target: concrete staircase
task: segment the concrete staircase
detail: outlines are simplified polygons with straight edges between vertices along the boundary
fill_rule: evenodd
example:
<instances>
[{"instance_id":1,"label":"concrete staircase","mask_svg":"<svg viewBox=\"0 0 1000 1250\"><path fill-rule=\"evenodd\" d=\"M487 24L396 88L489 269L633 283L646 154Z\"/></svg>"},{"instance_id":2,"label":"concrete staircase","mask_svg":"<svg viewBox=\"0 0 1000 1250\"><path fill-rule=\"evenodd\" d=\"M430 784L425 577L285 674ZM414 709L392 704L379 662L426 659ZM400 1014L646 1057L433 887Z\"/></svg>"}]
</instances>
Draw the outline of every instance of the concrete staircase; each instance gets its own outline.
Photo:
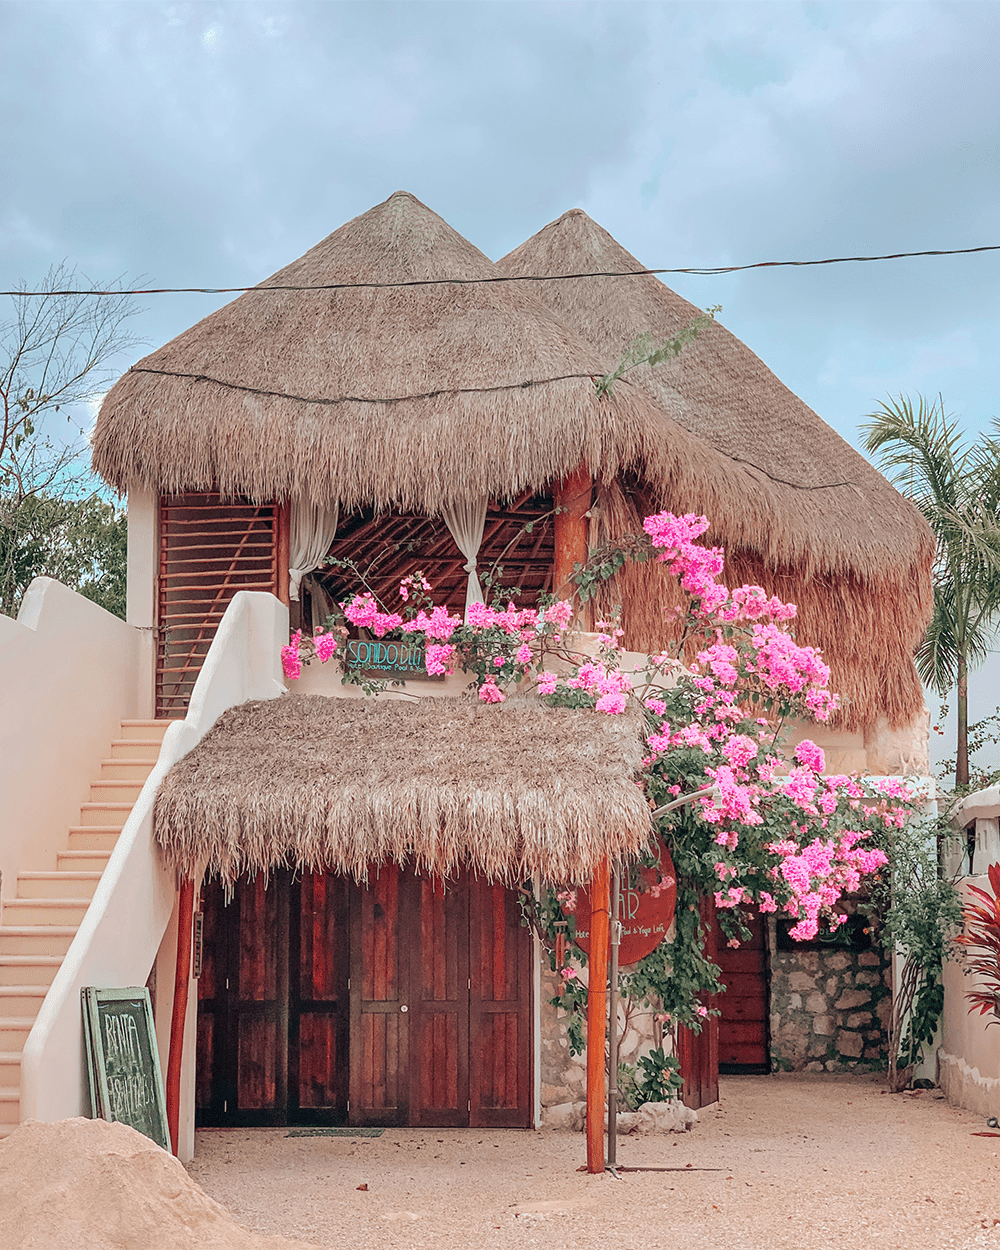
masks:
<instances>
[{"instance_id":1,"label":"concrete staircase","mask_svg":"<svg viewBox=\"0 0 1000 1250\"><path fill-rule=\"evenodd\" d=\"M66 849L58 852L53 871L27 871L18 873L16 896L4 902L0 916L0 1138L10 1134L20 1121L21 1054L26 1040L49 987L80 924L121 831L145 781L158 757L163 736L171 720L147 721L122 721L120 736L111 742L108 758L102 759L100 776L91 783L90 800L81 804L80 823L69 828Z\"/></svg>"}]
</instances>

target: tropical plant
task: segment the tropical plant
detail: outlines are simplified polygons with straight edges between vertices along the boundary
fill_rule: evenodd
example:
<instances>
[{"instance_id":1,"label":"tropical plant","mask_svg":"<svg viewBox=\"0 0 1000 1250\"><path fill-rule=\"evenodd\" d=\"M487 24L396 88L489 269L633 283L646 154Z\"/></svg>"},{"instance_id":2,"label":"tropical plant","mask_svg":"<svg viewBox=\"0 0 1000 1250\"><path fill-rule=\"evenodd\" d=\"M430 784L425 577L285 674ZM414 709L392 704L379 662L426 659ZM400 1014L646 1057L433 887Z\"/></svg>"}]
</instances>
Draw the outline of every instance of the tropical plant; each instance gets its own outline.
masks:
<instances>
[{"instance_id":1,"label":"tropical plant","mask_svg":"<svg viewBox=\"0 0 1000 1250\"><path fill-rule=\"evenodd\" d=\"M997 1023L1000 1016L1000 864L991 864L988 869L988 881L992 893L971 884L966 888L981 901L982 906L970 901L962 909L963 932L953 940L974 956L966 962L966 971L983 979L980 988L967 992L966 996L970 1003L969 1012L977 1010L983 1015L993 1015L986 1025Z\"/></svg>"},{"instance_id":2,"label":"tropical plant","mask_svg":"<svg viewBox=\"0 0 1000 1250\"><path fill-rule=\"evenodd\" d=\"M991 649L1000 601L1000 444L995 437L984 436L972 444L964 442L956 421L946 413L942 398L930 404L919 395L916 402L902 396L882 402L863 427L867 451L879 454L879 464L902 493L911 499L928 523L937 542L933 578L933 615L915 659L921 679L943 696L955 689L958 725L955 779L958 788L969 784L968 670L981 664Z\"/></svg>"},{"instance_id":3,"label":"tropical plant","mask_svg":"<svg viewBox=\"0 0 1000 1250\"><path fill-rule=\"evenodd\" d=\"M941 874L938 838L947 822L943 820L915 821L887 831L885 845L889 861L884 872L875 879L872 890L874 904L882 914L881 941L887 950L896 954L898 982L893 997L888 1043L889 1087L895 1093L908 1085L913 1066L919 1062L924 1047L932 1041L944 1006L942 971L945 960L954 957L950 939L961 924L961 902L954 881Z\"/></svg>"},{"instance_id":4,"label":"tropical plant","mask_svg":"<svg viewBox=\"0 0 1000 1250\"><path fill-rule=\"evenodd\" d=\"M680 1062L676 1055L666 1053L660 1045L639 1058L636 1073L636 1087L640 1105L645 1102L654 1102L667 1101L678 1096L683 1083L683 1078L680 1071Z\"/></svg>"}]
</instances>

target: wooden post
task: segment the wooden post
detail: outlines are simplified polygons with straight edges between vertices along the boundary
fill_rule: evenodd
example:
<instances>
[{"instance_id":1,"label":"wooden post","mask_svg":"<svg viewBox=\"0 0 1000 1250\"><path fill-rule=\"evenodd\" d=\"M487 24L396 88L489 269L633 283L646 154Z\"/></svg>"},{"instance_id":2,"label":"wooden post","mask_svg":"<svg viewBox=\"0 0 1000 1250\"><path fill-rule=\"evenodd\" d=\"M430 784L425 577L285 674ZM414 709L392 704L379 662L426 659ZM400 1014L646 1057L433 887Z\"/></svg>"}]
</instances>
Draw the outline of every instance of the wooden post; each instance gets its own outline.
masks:
<instances>
[{"instance_id":1,"label":"wooden post","mask_svg":"<svg viewBox=\"0 0 1000 1250\"><path fill-rule=\"evenodd\" d=\"M276 596L287 608L290 604L289 586L291 502L286 502L278 505L277 515L276 552L276 571L277 585Z\"/></svg>"},{"instance_id":2,"label":"wooden post","mask_svg":"<svg viewBox=\"0 0 1000 1250\"><path fill-rule=\"evenodd\" d=\"M609 1021L608 1064L608 1123L607 1166L612 1169L616 1166L617 1132L619 1042L618 1028L619 980L619 951L621 924L619 916L620 900L620 870L617 863L612 873L609 911L610 925Z\"/></svg>"},{"instance_id":3,"label":"wooden post","mask_svg":"<svg viewBox=\"0 0 1000 1250\"><path fill-rule=\"evenodd\" d=\"M605 1168L604 1123L605 1097L605 1055L610 897L608 860L605 856L596 867L591 887L590 950L588 969L586 1125L587 1169L588 1173L603 1173Z\"/></svg>"},{"instance_id":4,"label":"wooden post","mask_svg":"<svg viewBox=\"0 0 1000 1250\"><path fill-rule=\"evenodd\" d=\"M585 564L589 554L589 512L592 500L593 482L589 469L582 465L554 488L553 497L556 513L554 519L554 536L555 552L553 576L553 587L556 598L572 598L577 588L570 580L575 563ZM580 609L581 626L585 629L590 628L592 614L589 602Z\"/></svg>"},{"instance_id":5,"label":"wooden post","mask_svg":"<svg viewBox=\"0 0 1000 1250\"><path fill-rule=\"evenodd\" d=\"M172 1008L166 1086L165 1093L169 1134L174 1155L178 1153L180 1087L183 1043L190 977L195 883L190 878L181 883L178 904L177 946L174 994Z\"/></svg>"}]
</instances>

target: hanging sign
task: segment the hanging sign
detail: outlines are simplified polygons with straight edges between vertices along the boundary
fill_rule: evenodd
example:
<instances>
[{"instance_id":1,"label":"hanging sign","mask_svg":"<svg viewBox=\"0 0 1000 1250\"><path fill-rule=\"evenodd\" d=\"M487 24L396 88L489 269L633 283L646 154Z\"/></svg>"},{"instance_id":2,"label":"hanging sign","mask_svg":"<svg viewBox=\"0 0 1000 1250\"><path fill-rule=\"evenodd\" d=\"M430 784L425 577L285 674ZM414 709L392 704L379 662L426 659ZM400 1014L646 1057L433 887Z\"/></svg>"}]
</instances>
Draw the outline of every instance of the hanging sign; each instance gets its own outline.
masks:
<instances>
[{"instance_id":1,"label":"hanging sign","mask_svg":"<svg viewBox=\"0 0 1000 1250\"><path fill-rule=\"evenodd\" d=\"M677 889L673 863L668 850L661 844L658 860L653 866L640 868L635 886L623 880L619 895L619 919L622 926L619 950L620 965L632 964L652 953L665 937L674 917ZM590 953L589 937L591 900L587 888L581 887L577 891L575 943L586 953Z\"/></svg>"},{"instance_id":2,"label":"hanging sign","mask_svg":"<svg viewBox=\"0 0 1000 1250\"><path fill-rule=\"evenodd\" d=\"M395 681L408 680L441 681L444 677L427 674L425 663L425 649L423 644L350 638L346 643L346 663L348 668L362 676L379 678Z\"/></svg>"}]
</instances>

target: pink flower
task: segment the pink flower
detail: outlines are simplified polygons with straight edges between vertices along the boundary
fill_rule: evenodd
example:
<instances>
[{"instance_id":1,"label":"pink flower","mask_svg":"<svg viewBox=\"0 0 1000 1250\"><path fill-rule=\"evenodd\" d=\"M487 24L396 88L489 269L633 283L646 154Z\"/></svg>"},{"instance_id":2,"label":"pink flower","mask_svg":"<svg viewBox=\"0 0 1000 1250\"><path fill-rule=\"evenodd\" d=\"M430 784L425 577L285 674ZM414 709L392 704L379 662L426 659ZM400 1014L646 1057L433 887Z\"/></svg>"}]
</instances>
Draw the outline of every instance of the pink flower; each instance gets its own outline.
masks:
<instances>
[{"instance_id":1,"label":"pink flower","mask_svg":"<svg viewBox=\"0 0 1000 1250\"><path fill-rule=\"evenodd\" d=\"M538 686L539 692L543 695L550 695L554 693L558 682L558 678L557 674L546 672L541 672L538 677Z\"/></svg>"},{"instance_id":2,"label":"pink flower","mask_svg":"<svg viewBox=\"0 0 1000 1250\"><path fill-rule=\"evenodd\" d=\"M486 703L501 703L505 701L505 695L497 686L494 679L491 675L484 682L480 688L478 694L479 700Z\"/></svg>"},{"instance_id":3,"label":"pink flower","mask_svg":"<svg viewBox=\"0 0 1000 1250\"><path fill-rule=\"evenodd\" d=\"M333 634L327 633L314 634L313 640L317 657L323 663L327 662L332 656L337 648L337 639Z\"/></svg>"},{"instance_id":4,"label":"pink flower","mask_svg":"<svg viewBox=\"0 0 1000 1250\"><path fill-rule=\"evenodd\" d=\"M578 979L578 972L572 967L568 966L561 969L560 974L564 981L568 981Z\"/></svg>"},{"instance_id":5,"label":"pink flower","mask_svg":"<svg viewBox=\"0 0 1000 1250\"><path fill-rule=\"evenodd\" d=\"M626 706L626 702L625 695L620 692L610 692L601 696L597 701L594 710L608 714L619 714L624 713Z\"/></svg>"},{"instance_id":6,"label":"pink flower","mask_svg":"<svg viewBox=\"0 0 1000 1250\"><path fill-rule=\"evenodd\" d=\"M425 647L425 665L428 675L438 675L449 674L454 671L449 663L455 651L454 645L429 643Z\"/></svg>"},{"instance_id":7,"label":"pink flower","mask_svg":"<svg viewBox=\"0 0 1000 1250\"><path fill-rule=\"evenodd\" d=\"M810 740L806 739L798 744L795 751L795 759L816 774L822 773L825 768L825 756L823 750Z\"/></svg>"},{"instance_id":8,"label":"pink flower","mask_svg":"<svg viewBox=\"0 0 1000 1250\"><path fill-rule=\"evenodd\" d=\"M549 605L544 611L544 619L546 623L555 625L560 630L565 629L573 617L573 610L571 601L562 600Z\"/></svg>"},{"instance_id":9,"label":"pink flower","mask_svg":"<svg viewBox=\"0 0 1000 1250\"><path fill-rule=\"evenodd\" d=\"M518 649L515 655L516 662L521 665L526 665L530 663L533 655L531 647L527 643L523 643Z\"/></svg>"},{"instance_id":10,"label":"pink flower","mask_svg":"<svg viewBox=\"0 0 1000 1250\"><path fill-rule=\"evenodd\" d=\"M300 679L302 667L299 648L302 634L298 629L292 636L289 643L281 648L280 653L283 673L286 678L291 680Z\"/></svg>"},{"instance_id":11,"label":"pink flower","mask_svg":"<svg viewBox=\"0 0 1000 1250\"><path fill-rule=\"evenodd\" d=\"M736 735L723 745L723 753L733 767L743 767L758 754L758 744L745 735Z\"/></svg>"},{"instance_id":12,"label":"pink flower","mask_svg":"<svg viewBox=\"0 0 1000 1250\"><path fill-rule=\"evenodd\" d=\"M699 1004L695 1007L695 1011L698 1016L705 1019L708 1015L708 1011L707 1007L701 1004Z\"/></svg>"}]
</instances>

